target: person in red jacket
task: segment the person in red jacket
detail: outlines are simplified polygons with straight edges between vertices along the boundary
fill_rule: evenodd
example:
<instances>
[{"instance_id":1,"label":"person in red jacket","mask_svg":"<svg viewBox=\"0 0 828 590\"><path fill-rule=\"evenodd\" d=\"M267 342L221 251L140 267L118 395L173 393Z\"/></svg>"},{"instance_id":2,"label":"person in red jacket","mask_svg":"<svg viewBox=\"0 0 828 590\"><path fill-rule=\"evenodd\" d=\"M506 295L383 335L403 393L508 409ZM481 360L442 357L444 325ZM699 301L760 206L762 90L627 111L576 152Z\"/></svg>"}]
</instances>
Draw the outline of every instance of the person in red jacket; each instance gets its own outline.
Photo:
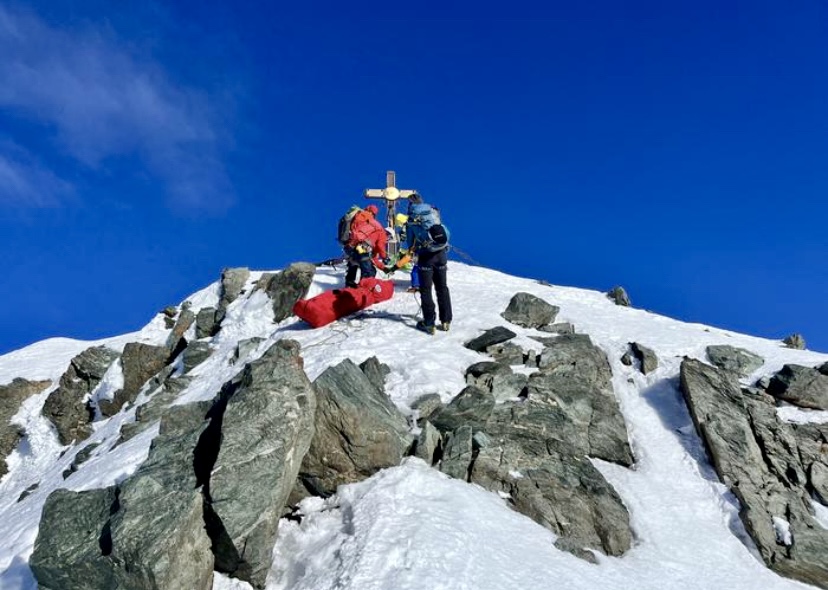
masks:
<instances>
[{"instance_id":1,"label":"person in red jacket","mask_svg":"<svg viewBox=\"0 0 828 590\"><path fill-rule=\"evenodd\" d=\"M356 287L358 283L356 279L358 270L361 278L375 277L377 267L384 268L383 262L387 257L387 238L386 231L376 219L378 208L374 205L370 205L355 215L351 224L350 238L345 247L347 259L346 287Z\"/></svg>"}]
</instances>

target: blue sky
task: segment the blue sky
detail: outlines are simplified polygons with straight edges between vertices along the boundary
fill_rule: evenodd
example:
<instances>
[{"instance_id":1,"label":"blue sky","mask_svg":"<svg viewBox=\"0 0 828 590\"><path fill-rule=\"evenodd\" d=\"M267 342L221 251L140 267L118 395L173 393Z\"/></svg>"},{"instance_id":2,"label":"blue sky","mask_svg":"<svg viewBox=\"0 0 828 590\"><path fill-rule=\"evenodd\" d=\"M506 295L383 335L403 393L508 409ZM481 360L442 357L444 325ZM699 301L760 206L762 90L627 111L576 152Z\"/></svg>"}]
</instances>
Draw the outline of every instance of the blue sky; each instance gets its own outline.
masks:
<instances>
[{"instance_id":1,"label":"blue sky","mask_svg":"<svg viewBox=\"0 0 828 590\"><path fill-rule=\"evenodd\" d=\"M266 3L173 2L113 8L111 2L78 0L50 3L0 3L0 263L0 354L50 336L97 338L139 329L160 309L217 279L223 266L277 269L294 260L320 260L336 255L335 225L343 209L361 201L362 189L383 185L385 169L396 169L400 187L415 188L440 207L457 246L481 264L513 274L600 290L623 284L636 306L674 317L771 338L802 332L812 349L828 351L828 231L828 77L828 4L821 2L606 2L444 8L428 17L429 5L348 5L348 11L316 3L301 11Z\"/></svg>"}]
</instances>

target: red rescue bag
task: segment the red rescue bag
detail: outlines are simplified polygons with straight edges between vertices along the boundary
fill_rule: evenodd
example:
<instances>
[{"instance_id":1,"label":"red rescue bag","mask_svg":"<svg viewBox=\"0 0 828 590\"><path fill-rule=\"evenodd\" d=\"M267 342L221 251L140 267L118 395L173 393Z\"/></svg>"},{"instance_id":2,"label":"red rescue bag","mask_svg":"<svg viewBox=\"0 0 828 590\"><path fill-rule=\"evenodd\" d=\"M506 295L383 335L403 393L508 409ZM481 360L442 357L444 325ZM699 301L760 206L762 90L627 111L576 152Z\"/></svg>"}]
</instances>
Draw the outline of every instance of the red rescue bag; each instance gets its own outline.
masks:
<instances>
[{"instance_id":1,"label":"red rescue bag","mask_svg":"<svg viewBox=\"0 0 828 590\"><path fill-rule=\"evenodd\" d=\"M393 281L370 278L366 278L361 280L356 288L346 288L327 291L309 299L298 301L293 308L293 313L315 328L323 326L376 303L390 299L394 293Z\"/></svg>"}]
</instances>

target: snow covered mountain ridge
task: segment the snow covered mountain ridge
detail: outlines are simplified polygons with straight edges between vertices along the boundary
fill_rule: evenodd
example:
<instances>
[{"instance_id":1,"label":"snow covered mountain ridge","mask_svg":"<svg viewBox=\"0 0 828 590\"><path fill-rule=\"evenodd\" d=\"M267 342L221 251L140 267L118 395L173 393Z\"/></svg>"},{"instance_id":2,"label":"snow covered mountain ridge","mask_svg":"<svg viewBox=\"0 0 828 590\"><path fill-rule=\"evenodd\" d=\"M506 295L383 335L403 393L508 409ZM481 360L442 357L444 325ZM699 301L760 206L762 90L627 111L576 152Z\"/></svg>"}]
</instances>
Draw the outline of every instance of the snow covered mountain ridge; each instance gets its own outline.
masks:
<instances>
[{"instance_id":1,"label":"snow covered mountain ridge","mask_svg":"<svg viewBox=\"0 0 828 590\"><path fill-rule=\"evenodd\" d=\"M602 293L545 284L451 262L449 276L456 316L450 332L430 336L413 330L419 299L399 289L393 299L318 330L288 315L294 301L342 285L341 272L300 266L277 274L234 269L135 333L90 343L54 338L0 357L0 439L8 470L0 483L0 588L230 588L307 589L510 588L520 584L574 588L803 588L801 581L827 588L828 538L828 355L787 348L782 343L674 320L614 303Z\"/></svg>"}]
</instances>

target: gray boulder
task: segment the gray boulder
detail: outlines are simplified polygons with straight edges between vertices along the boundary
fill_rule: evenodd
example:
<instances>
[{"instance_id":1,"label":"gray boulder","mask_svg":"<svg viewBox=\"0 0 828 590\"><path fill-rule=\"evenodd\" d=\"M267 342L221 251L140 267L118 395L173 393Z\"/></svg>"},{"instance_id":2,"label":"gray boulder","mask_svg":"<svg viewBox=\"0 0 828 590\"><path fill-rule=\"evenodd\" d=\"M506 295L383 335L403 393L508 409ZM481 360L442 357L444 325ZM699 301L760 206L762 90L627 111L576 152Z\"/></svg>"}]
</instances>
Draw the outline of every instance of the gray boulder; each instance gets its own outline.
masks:
<instances>
[{"instance_id":1,"label":"gray boulder","mask_svg":"<svg viewBox=\"0 0 828 590\"><path fill-rule=\"evenodd\" d=\"M426 394L419 397L411 404L411 409L417 412L418 421L422 421L426 419L443 407L443 403L439 394L433 393L435 394Z\"/></svg>"},{"instance_id":2,"label":"gray boulder","mask_svg":"<svg viewBox=\"0 0 828 590\"><path fill-rule=\"evenodd\" d=\"M232 360L235 362L241 359L246 359L251 353L257 349L260 343L264 341L264 338L258 337L254 337L247 339L239 340Z\"/></svg>"},{"instance_id":3,"label":"gray boulder","mask_svg":"<svg viewBox=\"0 0 828 590\"><path fill-rule=\"evenodd\" d=\"M813 517L805 474L802 467L795 437L790 427L778 419L773 405L762 398L743 394L733 373L709 366L695 359L684 359L681 368L681 388L695 425L707 448L714 466L721 479L739 499L742 507L740 515L767 566L783 575L828 589L828 531L822 528ZM785 520L790 526L793 541L787 544L778 537L774 521Z\"/></svg>"},{"instance_id":4,"label":"gray boulder","mask_svg":"<svg viewBox=\"0 0 828 590\"><path fill-rule=\"evenodd\" d=\"M108 525L112 508L117 505L117 492L115 486L106 488L80 492L58 489L51 493L44 504L38 532L29 564L40 588L44 590L88 590L94 588L119 588L111 555L111 538Z\"/></svg>"},{"instance_id":5,"label":"gray boulder","mask_svg":"<svg viewBox=\"0 0 828 590\"><path fill-rule=\"evenodd\" d=\"M654 371L658 368L658 358L654 351L638 343L634 342L630 344L632 352L637 360L638 360L641 372L646 375Z\"/></svg>"},{"instance_id":6,"label":"gray boulder","mask_svg":"<svg viewBox=\"0 0 828 590\"><path fill-rule=\"evenodd\" d=\"M360 481L387 467L396 466L407 453L411 443L406 420L393 404L352 361L347 360L325 370L314 383L317 392L316 431L300 471L300 478L310 494L326 496L333 494L339 485Z\"/></svg>"},{"instance_id":7,"label":"gray boulder","mask_svg":"<svg viewBox=\"0 0 828 590\"><path fill-rule=\"evenodd\" d=\"M575 333L575 329L573 324L566 322L562 323L556 323L539 327L538 329L541 331L554 334L571 334Z\"/></svg>"},{"instance_id":8,"label":"gray boulder","mask_svg":"<svg viewBox=\"0 0 828 590\"><path fill-rule=\"evenodd\" d=\"M188 344L183 352L182 361L185 374L190 372L194 368L209 358L212 354L213 350L208 342L200 341L195 341Z\"/></svg>"},{"instance_id":9,"label":"gray boulder","mask_svg":"<svg viewBox=\"0 0 828 590\"><path fill-rule=\"evenodd\" d=\"M214 336L220 330L221 324L224 318L224 310L211 307L206 307L199 310L196 316L196 338L200 339Z\"/></svg>"},{"instance_id":10,"label":"gray boulder","mask_svg":"<svg viewBox=\"0 0 828 590\"><path fill-rule=\"evenodd\" d=\"M783 343L789 348L803 350L806 348L806 343L804 337L800 334L794 333L784 338Z\"/></svg>"},{"instance_id":11,"label":"gray boulder","mask_svg":"<svg viewBox=\"0 0 828 590\"><path fill-rule=\"evenodd\" d=\"M112 400L101 400L98 405L102 414L107 417L118 413L125 404L134 402L143 387L149 379L164 368L169 360L169 350L163 346L156 346L144 343L128 343L124 348L121 358L124 380L124 387L115 393Z\"/></svg>"},{"instance_id":12,"label":"gray boulder","mask_svg":"<svg viewBox=\"0 0 828 590\"><path fill-rule=\"evenodd\" d=\"M802 468L808 475L808 483L817 499L828 507L828 481L825 480L826 470L828 470L828 424L789 424L797 441Z\"/></svg>"},{"instance_id":13,"label":"gray boulder","mask_svg":"<svg viewBox=\"0 0 828 590\"><path fill-rule=\"evenodd\" d=\"M630 298L624 288L620 286L615 286L606 294L616 305L629 307L631 304Z\"/></svg>"},{"instance_id":14,"label":"gray boulder","mask_svg":"<svg viewBox=\"0 0 828 590\"><path fill-rule=\"evenodd\" d=\"M234 391L227 402L221 422L220 445L210 477L208 516L216 559L216 569L248 582L257 588L264 588L265 579L272 562L272 554L278 523L314 434L314 418L317 407L315 390L304 371L298 342L282 340L274 343L261 358L247 365L233 387Z\"/></svg>"},{"instance_id":15,"label":"gray boulder","mask_svg":"<svg viewBox=\"0 0 828 590\"><path fill-rule=\"evenodd\" d=\"M176 356L176 353L186 346L186 342L184 339L184 335L188 329L192 326L196 319L196 315L189 309L185 307L180 313L172 328L171 332L167 338L166 345L167 349L171 352L171 356Z\"/></svg>"},{"instance_id":16,"label":"gray boulder","mask_svg":"<svg viewBox=\"0 0 828 590\"><path fill-rule=\"evenodd\" d=\"M553 323L559 311L559 308L534 295L524 292L519 292L514 295L510 301L506 310L500 315L509 322L528 328L538 328Z\"/></svg>"},{"instance_id":17,"label":"gray boulder","mask_svg":"<svg viewBox=\"0 0 828 590\"><path fill-rule=\"evenodd\" d=\"M465 347L478 352L484 352L490 347L507 341L517 336L514 332L502 326L499 326L488 330L479 336L464 344Z\"/></svg>"},{"instance_id":18,"label":"gray boulder","mask_svg":"<svg viewBox=\"0 0 828 590\"><path fill-rule=\"evenodd\" d=\"M361 369L378 390L385 392L385 380L388 374L390 374L390 367L380 362L376 356L372 356L359 365Z\"/></svg>"},{"instance_id":19,"label":"gray boulder","mask_svg":"<svg viewBox=\"0 0 828 590\"><path fill-rule=\"evenodd\" d=\"M828 376L828 361L817 368L818 371L822 374Z\"/></svg>"},{"instance_id":20,"label":"gray boulder","mask_svg":"<svg viewBox=\"0 0 828 590\"><path fill-rule=\"evenodd\" d=\"M478 429L486 423L495 405L495 399L491 392L473 385L468 385L444 407L430 417L430 421L442 432L451 432L466 426L472 426Z\"/></svg>"},{"instance_id":21,"label":"gray boulder","mask_svg":"<svg viewBox=\"0 0 828 590\"><path fill-rule=\"evenodd\" d=\"M98 385L111 364L118 358L119 354L103 346L87 349L72 359L65 373L61 376L58 388L50 394L45 403L42 412L55 426L61 445L68 445L74 440L79 442L86 439L92 432L90 424L94 415L87 401L88 396Z\"/></svg>"},{"instance_id":22,"label":"gray boulder","mask_svg":"<svg viewBox=\"0 0 828 590\"><path fill-rule=\"evenodd\" d=\"M494 345L486 347L486 354L494 358L496 362L506 365L522 365L525 361L526 355L521 347L511 342L506 342Z\"/></svg>"},{"instance_id":23,"label":"gray boulder","mask_svg":"<svg viewBox=\"0 0 828 590\"><path fill-rule=\"evenodd\" d=\"M146 402L135 408L135 421L122 423L118 445L142 432L161 418L162 414L189 384L192 378L187 376L175 377L168 377L172 369L163 371L158 377L166 377Z\"/></svg>"},{"instance_id":24,"label":"gray boulder","mask_svg":"<svg viewBox=\"0 0 828 590\"><path fill-rule=\"evenodd\" d=\"M221 277L220 296L219 308L223 310L227 308L229 304L236 300L240 295L250 275L250 271L248 268L240 267L236 268L223 269Z\"/></svg>"},{"instance_id":25,"label":"gray boulder","mask_svg":"<svg viewBox=\"0 0 828 590\"><path fill-rule=\"evenodd\" d=\"M301 262L292 264L281 272L270 276L267 280L264 289L273 302L274 322L278 323L291 316L293 307L295 303L306 296L314 277L316 269L315 265L308 263Z\"/></svg>"},{"instance_id":26,"label":"gray boulder","mask_svg":"<svg viewBox=\"0 0 828 590\"><path fill-rule=\"evenodd\" d=\"M464 425L449 433L447 437L445 448L442 459L440 463L440 470L450 476L464 481L468 481L468 471L473 459L473 431L472 427L468 425Z\"/></svg>"},{"instance_id":27,"label":"gray boulder","mask_svg":"<svg viewBox=\"0 0 828 590\"><path fill-rule=\"evenodd\" d=\"M89 459L96 448L100 446L101 442L95 442L87 445L76 453L74 458L69 467L62 474L63 478L65 479L79 470L80 466Z\"/></svg>"},{"instance_id":28,"label":"gray boulder","mask_svg":"<svg viewBox=\"0 0 828 590\"><path fill-rule=\"evenodd\" d=\"M427 420L423 423L421 431L417 439L413 455L425 461L431 466L437 461L437 453L441 446L442 438L439 431Z\"/></svg>"},{"instance_id":29,"label":"gray boulder","mask_svg":"<svg viewBox=\"0 0 828 590\"><path fill-rule=\"evenodd\" d=\"M765 363L763 358L749 351L728 345L711 345L706 348L706 353L708 358L712 364L724 370L732 371L741 377L747 377Z\"/></svg>"},{"instance_id":30,"label":"gray boulder","mask_svg":"<svg viewBox=\"0 0 828 590\"><path fill-rule=\"evenodd\" d=\"M10 423L11 418L18 412L22 403L31 396L40 392L50 385L51 381L30 381L20 378L15 378L12 382L6 385L0 385L0 479L6 474L8 469L5 459L17 446L24 433L21 427Z\"/></svg>"},{"instance_id":31,"label":"gray boulder","mask_svg":"<svg viewBox=\"0 0 828 590\"><path fill-rule=\"evenodd\" d=\"M813 368L793 364L783 365L783 367L771 380L767 389L768 393L777 398L800 407L824 410L828 410L828 376L824 375L817 370Z\"/></svg>"}]
</instances>

